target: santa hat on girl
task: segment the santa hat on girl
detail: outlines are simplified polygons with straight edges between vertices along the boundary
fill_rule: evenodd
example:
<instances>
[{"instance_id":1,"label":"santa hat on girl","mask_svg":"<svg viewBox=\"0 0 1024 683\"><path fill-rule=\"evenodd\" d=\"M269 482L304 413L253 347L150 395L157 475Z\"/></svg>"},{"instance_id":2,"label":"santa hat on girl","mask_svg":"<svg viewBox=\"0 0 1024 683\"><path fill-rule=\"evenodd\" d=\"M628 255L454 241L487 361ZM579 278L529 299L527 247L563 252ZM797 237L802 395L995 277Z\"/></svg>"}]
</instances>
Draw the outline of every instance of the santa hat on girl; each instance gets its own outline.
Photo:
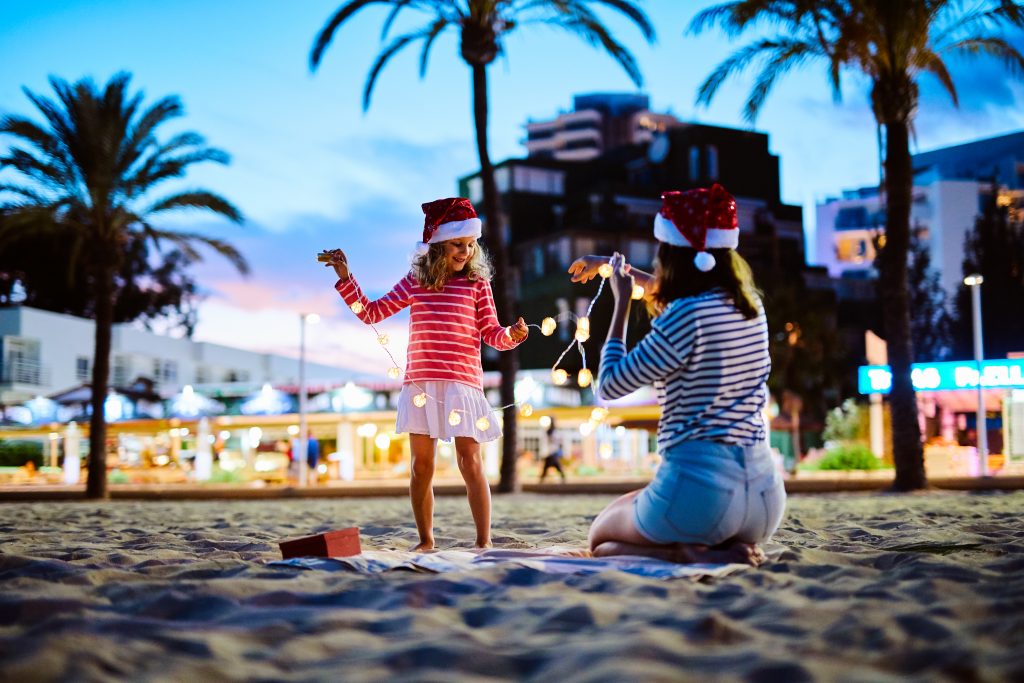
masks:
<instances>
[{"instance_id":1,"label":"santa hat on girl","mask_svg":"<svg viewBox=\"0 0 1024 683\"><path fill-rule=\"evenodd\" d=\"M469 199L458 197L441 199L422 204L422 209L425 215L422 241L416 244L416 254L423 254L427 252L429 244L442 242L453 239L466 237L479 238L482 234L482 223Z\"/></svg>"},{"instance_id":2,"label":"santa hat on girl","mask_svg":"<svg viewBox=\"0 0 1024 683\"><path fill-rule=\"evenodd\" d=\"M706 249L724 248L735 249L738 245L739 232L736 203L734 198L720 185L716 183L709 188L702 188L683 191L667 191L662 194L663 206L654 221L654 234L657 239L670 245L693 248L698 252L694 260L696 267L705 273L715 267L715 259Z\"/></svg>"}]
</instances>

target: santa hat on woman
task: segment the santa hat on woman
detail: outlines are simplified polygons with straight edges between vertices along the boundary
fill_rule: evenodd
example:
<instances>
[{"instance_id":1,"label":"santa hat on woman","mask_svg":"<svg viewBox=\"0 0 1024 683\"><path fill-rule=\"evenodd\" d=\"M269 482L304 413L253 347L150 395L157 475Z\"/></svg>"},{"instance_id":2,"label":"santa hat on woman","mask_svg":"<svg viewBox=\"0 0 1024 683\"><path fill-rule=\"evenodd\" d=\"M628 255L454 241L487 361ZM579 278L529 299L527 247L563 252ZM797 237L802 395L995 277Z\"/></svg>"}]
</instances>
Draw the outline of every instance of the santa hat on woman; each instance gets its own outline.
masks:
<instances>
[{"instance_id":1,"label":"santa hat on woman","mask_svg":"<svg viewBox=\"0 0 1024 683\"><path fill-rule=\"evenodd\" d=\"M709 188L702 188L683 191L667 191L662 194L663 206L654 221L654 236L660 241L675 246L694 248L698 252L694 260L696 267L705 273L715 267L715 258L705 250L720 248L735 249L738 245L739 232L736 203L734 198L720 185L716 183Z\"/></svg>"},{"instance_id":2,"label":"santa hat on woman","mask_svg":"<svg viewBox=\"0 0 1024 683\"><path fill-rule=\"evenodd\" d=\"M469 199L460 197L440 199L422 204L422 209L425 215L422 241L416 244L416 254L426 254L428 245L458 238L468 237L476 239L482 236L482 223Z\"/></svg>"}]
</instances>

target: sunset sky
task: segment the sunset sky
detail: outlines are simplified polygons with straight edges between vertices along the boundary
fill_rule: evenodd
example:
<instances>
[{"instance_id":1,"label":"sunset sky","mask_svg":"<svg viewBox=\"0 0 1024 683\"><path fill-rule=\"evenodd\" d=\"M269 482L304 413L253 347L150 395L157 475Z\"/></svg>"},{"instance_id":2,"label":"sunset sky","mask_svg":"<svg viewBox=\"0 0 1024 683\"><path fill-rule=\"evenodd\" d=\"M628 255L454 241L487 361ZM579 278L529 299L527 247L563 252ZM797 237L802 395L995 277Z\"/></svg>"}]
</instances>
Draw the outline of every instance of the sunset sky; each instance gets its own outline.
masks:
<instances>
[{"instance_id":1,"label":"sunset sky","mask_svg":"<svg viewBox=\"0 0 1024 683\"><path fill-rule=\"evenodd\" d=\"M353 270L370 294L382 294L406 272L408 256L422 226L420 203L456 193L456 178L476 170L468 70L460 60L454 32L437 41L425 80L418 79L418 48L396 57L380 77L369 112L360 110L364 79L380 47L380 28L388 10L371 6L340 31L317 74L310 73L308 58L314 36L340 3L330 0L308 0L292 3L243 0L5 0L0 5L0 111L37 117L22 88L49 96L48 75L76 80L87 75L102 83L119 70L129 71L150 102L169 93L181 96L188 114L163 132L193 129L233 156L230 166L197 166L187 182L228 196L246 215L245 226L228 225L201 214L180 214L172 224L227 238L250 260L254 273L244 279L214 257L195 273L207 293L195 338L229 345L296 355L301 311L320 313L324 321L309 332L310 355L324 363L383 372L389 363L370 331L355 319L333 291L334 276L313 260L320 249L339 246L349 252ZM843 189L878 182L874 125L863 80L847 77L842 104L833 103L823 68L815 64L782 80L755 127L770 135L771 150L781 156L783 200L803 206L810 222L814 203ZM566 33L542 27L527 27L508 38L507 57L490 68L492 159L525 156L521 143L526 120L548 118L570 107L574 93L637 91L614 60ZM637 55L654 111L668 111L687 121L746 128L739 112L750 83L746 78L728 82L711 108L695 108L696 88L714 66L748 38L732 44L714 30L697 38L685 34L690 20L708 1L650 0L644 4L658 32L657 45L646 46L637 30L604 12L617 37ZM925 79L916 143L920 151L1024 128L1024 89L992 62L949 62L960 90L961 108L956 110L934 82ZM404 316L383 325L403 353L407 320Z\"/></svg>"}]
</instances>

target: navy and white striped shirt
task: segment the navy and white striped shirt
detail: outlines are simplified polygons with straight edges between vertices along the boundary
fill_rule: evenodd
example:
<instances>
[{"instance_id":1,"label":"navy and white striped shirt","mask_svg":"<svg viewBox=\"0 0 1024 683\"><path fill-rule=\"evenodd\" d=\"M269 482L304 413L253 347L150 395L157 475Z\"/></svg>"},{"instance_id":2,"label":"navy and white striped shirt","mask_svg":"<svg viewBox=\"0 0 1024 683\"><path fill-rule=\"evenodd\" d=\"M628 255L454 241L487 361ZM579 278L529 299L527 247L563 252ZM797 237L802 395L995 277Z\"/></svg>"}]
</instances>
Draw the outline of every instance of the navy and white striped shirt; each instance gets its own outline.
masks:
<instances>
[{"instance_id":1,"label":"navy and white striped shirt","mask_svg":"<svg viewBox=\"0 0 1024 683\"><path fill-rule=\"evenodd\" d=\"M762 412L767 400L767 380L771 368L766 318L760 300L756 301L758 316L745 319L722 289L715 289L696 296L674 300L652 323L652 330L627 355L624 340L610 339L603 348L597 390L599 397L610 400L622 397L652 383L662 410L657 439L660 452L685 440L708 440L740 445L752 445L767 438Z\"/></svg>"}]
</instances>

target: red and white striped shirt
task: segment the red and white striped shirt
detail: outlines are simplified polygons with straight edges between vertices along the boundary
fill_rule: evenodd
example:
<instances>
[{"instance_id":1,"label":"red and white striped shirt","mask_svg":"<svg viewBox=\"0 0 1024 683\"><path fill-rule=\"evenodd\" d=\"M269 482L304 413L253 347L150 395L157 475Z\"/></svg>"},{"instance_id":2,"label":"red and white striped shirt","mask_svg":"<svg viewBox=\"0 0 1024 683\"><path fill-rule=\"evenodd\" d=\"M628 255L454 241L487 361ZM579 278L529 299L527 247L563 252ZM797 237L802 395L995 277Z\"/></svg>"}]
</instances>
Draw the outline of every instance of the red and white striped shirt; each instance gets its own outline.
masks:
<instances>
[{"instance_id":1,"label":"red and white striped shirt","mask_svg":"<svg viewBox=\"0 0 1024 683\"><path fill-rule=\"evenodd\" d=\"M369 301L353 277L336 282L336 289L350 307L357 302L362 305L357 315L365 323L372 324L388 318L406 307L410 308L410 335L404 383L432 381L454 381L482 389L482 369L480 355L480 340L500 351L511 350L519 344L510 337L509 329L498 324L490 282L461 277L450 280L440 292L424 288L410 272L385 295L376 301Z\"/></svg>"}]
</instances>

